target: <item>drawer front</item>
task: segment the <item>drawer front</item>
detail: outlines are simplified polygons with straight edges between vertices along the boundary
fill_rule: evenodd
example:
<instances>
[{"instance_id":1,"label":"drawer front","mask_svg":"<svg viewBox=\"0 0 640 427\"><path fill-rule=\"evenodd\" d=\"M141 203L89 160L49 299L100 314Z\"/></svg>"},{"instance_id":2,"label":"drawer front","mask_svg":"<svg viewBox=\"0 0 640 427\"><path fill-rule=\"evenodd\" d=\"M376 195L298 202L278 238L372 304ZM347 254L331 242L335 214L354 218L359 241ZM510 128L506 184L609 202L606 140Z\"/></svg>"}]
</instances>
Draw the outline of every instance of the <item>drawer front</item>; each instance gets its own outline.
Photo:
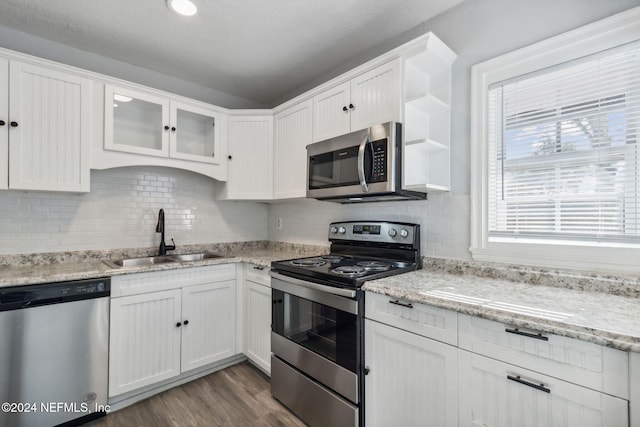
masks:
<instances>
[{"instance_id":1,"label":"drawer front","mask_svg":"<svg viewBox=\"0 0 640 427\"><path fill-rule=\"evenodd\" d=\"M414 303L379 294L367 292L365 298L365 318L373 320L429 338L453 345L457 345L457 313L447 310L423 304Z\"/></svg>"},{"instance_id":2,"label":"drawer front","mask_svg":"<svg viewBox=\"0 0 640 427\"><path fill-rule=\"evenodd\" d=\"M539 334L534 331L476 317L459 314L459 347L480 354L534 371L538 372L623 398L628 400L628 353L580 340L549 334Z\"/></svg>"},{"instance_id":3,"label":"drawer front","mask_svg":"<svg viewBox=\"0 0 640 427\"><path fill-rule=\"evenodd\" d=\"M111 283L111 298L116 297L154 292L163 290L176 289L188 286L228 280L232 280L236 278L236 264L233 263L189 268L183 268L168 270L112 276Z\"/></svg>"},{"instance_id":4,"label":"drawer front","mask_svg":"<svg viewBox=\"0 0 640 427\"><path fill-rule=\"evenodd\" d=\"M548 376L459 349L459 427L510 427L519 426L542 427L629 427L628 401Z\"/></svg>"},{"instance_id":5,"label":"drawer front","mask_svg":"<svg viewBox=\"0 0 640 427\"><path fill-rule=\"evenodd\" d=\"M268 267L260 266L253 264L245 263L243 264L244 270L244 279L266 286L270 286L270 278L269 274L270 268Z\"/></svg>"}]
</instances>

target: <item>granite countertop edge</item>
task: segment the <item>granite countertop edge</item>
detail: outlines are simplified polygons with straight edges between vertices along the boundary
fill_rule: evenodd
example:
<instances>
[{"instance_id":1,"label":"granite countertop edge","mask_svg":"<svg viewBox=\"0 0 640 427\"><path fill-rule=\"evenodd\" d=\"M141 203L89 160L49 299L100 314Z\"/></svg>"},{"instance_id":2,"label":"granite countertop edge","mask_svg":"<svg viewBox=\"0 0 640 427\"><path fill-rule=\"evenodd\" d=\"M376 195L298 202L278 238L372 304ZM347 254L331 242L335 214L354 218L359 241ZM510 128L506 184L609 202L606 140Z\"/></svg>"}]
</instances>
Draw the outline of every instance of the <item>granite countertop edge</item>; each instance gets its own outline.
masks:
<instances>
[{"instance_id":1,"label":"granite countertop edge","mask_svg":"<svg viewBox=\"0 0 640 427\"><path fill-rule=\"evenodd\" d=\"M447 273L420 270L400 276L390 277L367 282L362 287L363 291L384 295L407 302L420 303L543 333L573 338L624 351L640 352L640 327L636 326L640 313L640 300L635 298L563 288L517 283L491 278L461 276ZM602 300L600 311L591 315L590 311L582 307L583 301L587 299L587 307L592 306L598 299ZM539 301L530 296L537 292L544 295ZM530 301L527 307L527 295L521 296L523 289L529 294ZM560 313L568 315L567 319L559 318ZM535 314L520 312L530 310Z\"/></svg>"},{"instance_id":2,"label":"granite countertop edge","mask_svg":"<svg viewBox=\"0 0 640 427\"><path fill-rule=\"evenodd\" d=\"M101 260L96 259L36 265L5 266L0 269L0 289L4 287L32 285L47 283L89 279L158 271L207 266L230 263L245 262L269 268L272 261L298 258L309 254L296 248L256 248L242 249L228 253L220 253L221 257L197 261L164 263L145 266L126 267L114 268L108 265ZM317 254L325 253L326 249L322 247L311 248L311 254Z\"/></svg>"}]
</instances>

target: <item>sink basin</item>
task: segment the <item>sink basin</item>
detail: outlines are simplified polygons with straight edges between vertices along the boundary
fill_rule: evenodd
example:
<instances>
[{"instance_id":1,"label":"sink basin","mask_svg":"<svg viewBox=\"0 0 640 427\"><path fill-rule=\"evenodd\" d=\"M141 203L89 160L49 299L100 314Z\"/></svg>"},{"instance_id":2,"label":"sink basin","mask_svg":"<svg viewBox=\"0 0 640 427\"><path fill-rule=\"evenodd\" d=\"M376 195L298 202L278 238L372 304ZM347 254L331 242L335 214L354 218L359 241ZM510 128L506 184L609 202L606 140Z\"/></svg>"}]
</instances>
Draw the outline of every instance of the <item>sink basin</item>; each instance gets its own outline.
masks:
<instances>
[{"instance_id":1,"label":"sink basin","mask_svg":"<svg viewBox=\"0 0 640 427\"><path fill-rule=\"evenodd\" d=\"M209 259L221 258L223 256L214 253L204 252L203 253L181 254L169 255L168 257L172 258L177 261L180 262L197 261Z\"/></svg>"},{"instance_id":2,"label":"sink basin","mask_svg":"<svg viewBox=\"0 0 640 427\"><path fill-rule=\"evenodd\" d=\"M103 262L113 268L149 266L157 264L171 263L175 263L204 260L209 259L221 258L224 256L213 253L203 252L202 253L182 254L143 257L137 258L132 258L113 260L104 260Z\"/></svg>"},{"instance_id":3,"label":"sink basin","mask_svg":"<svg viewBox=\"0 0 640 427\"><path fill-rule=\"evenodd\" d=\"M103 261L108 265L115 268L125 267L146 266L158 264L176 262L176 260L168 256L153 256L149 257L131 258L126 259L112 260L107 260Z\"/></svg>"}]
</instances>

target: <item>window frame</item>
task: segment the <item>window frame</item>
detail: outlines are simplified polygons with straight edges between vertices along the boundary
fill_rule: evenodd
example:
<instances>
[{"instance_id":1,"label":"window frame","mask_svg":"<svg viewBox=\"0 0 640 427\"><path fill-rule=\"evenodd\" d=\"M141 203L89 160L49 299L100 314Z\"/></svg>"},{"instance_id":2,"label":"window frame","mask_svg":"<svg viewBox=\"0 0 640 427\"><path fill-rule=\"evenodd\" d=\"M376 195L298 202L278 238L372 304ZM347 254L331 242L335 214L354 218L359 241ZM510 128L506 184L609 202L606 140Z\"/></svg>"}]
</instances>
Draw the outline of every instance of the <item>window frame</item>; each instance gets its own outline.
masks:
<instances>
[{"instance_id":1,"label":"window frame","mask_svg":"<svg viewBox=\"0 0 640 427\"><path fill-rule=\"evenodd\" d=\"M610 272L631 274L640 273L640 245L606 242L597 243L575 240L557 240L545 242L525 238L517 240L489 241L488 233L489 223L489 189L488 185L489 171L489 147L488 130L489 88L492 84L548 68L635 41L640 40L640 6L629 10L475 65L471 71L471 133L470 137L471 171L471 253L474 260L555 268L563 268L594 272Z\"/></svg>"}]
</instances>

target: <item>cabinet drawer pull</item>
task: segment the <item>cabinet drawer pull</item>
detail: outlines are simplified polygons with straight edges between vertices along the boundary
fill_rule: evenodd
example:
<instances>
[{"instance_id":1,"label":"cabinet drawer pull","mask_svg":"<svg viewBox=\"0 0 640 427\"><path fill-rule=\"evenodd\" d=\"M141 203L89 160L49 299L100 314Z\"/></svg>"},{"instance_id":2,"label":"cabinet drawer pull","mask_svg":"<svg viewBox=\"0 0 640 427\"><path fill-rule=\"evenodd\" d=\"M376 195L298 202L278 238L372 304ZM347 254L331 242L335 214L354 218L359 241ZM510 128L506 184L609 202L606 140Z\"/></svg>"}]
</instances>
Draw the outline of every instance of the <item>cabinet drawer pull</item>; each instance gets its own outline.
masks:
<instances>
[{"instance_id":1,"label":"cabinet drawer pull","mask_svg":"<svg viewBox=\"0 0 640 427\"><path fill-rule=\"evenodd\" d=\"M405 303L401 302L398 300L390 300L389 303L397 305L408 308L413 308L413 305L410 303Z\"/></svg>"},{"instance_id":2,"label":"cabinet drawer pull","mask_svg":"<svg viewBox=\"0 0 640 427\"><path fill-rule=\"evenodd\" d=\"M253 269L260 270L264 270L264 267L260 266L253 266Z\"/></svg>"},{"instance_id":3,"label":"cabinet drawer pull","mask_svg":"<svg viewBox=\"0 0 640 427\"><path fill-rule=\"evenodd\" d=\"M517 376L507 375L507 379L533 388L542 391L546 393L550 393L551 391L550 389L544 386L544 384L535 384L524 380L519 376Z\"/></svg>"},{"instance_id":4,"label":"cabinet drawer pull","mask_svg":"<svg viewBox=\"0 0 640 427\"><path fill-rule=\"evenodd\" d=\"M549 338L539 333L530 333L522 331L521 331L517 328L507 328L506 327L505 332L519 335L540 340L547 341L549 340Z\"/></svg>"}]
</instances>

